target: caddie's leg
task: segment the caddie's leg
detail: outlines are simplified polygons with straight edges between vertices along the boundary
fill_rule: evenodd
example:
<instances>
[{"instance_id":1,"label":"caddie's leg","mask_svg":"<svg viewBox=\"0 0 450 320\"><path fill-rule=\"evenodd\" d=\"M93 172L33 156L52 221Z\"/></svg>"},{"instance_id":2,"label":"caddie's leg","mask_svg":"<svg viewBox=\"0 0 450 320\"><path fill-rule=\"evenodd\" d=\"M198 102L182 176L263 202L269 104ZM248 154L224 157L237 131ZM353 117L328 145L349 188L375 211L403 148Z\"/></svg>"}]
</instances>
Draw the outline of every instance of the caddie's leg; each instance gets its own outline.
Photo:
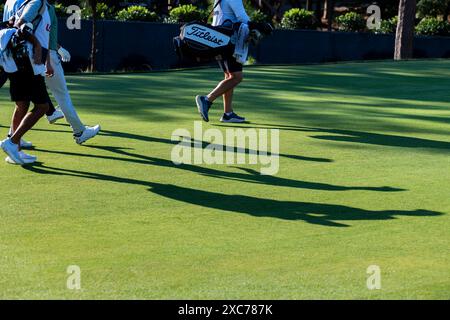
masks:
<instances>
[{"instance_id":1,"label":"caddie's leg","mask_svg":"<svg viewBox=\"0 0 450 320\"><path fill-rule=\"evenodd\" d=\"M234 88L242 82L243 78L242 72L235 72L233 73L229 73L229 76L220 82L215 89L208 94L207 97L210 102L213 102L219 97L230 91L231 91L231 95Z\"/></svg>"},{"instance_id":2,"label":"caddie's leg","mask_svg":"<svg viewBox=\"0 0 450 320\"><path fill-rule=\"evenodd\" d=\"M19 145L21 139L23 135L33 127L38 121L38 120L44 116L48 109L48 102L43 104L36 104L34 108L29 112L25 116L20 123L14 133L11 137L11 141L15 144Z\"/></svg>"},{"instance_id":3,"label":"caddie's leg","mask_svg":"<svg viewBox=\"0 0 450 320\"><path fill-rule=\"evenodd\" d=\"M232 111L232 104L234 89L232 89L230 90L223 94L224 114L225 113L233 112Z\"/></svg>"},{"instance_id":4,"label":"caddie's leg","mask_svg":"<svg viewBox=\"0 0 450 320\"><path fill-rule=\"evenodd\" d=\"M9 135L12 136L17 129L24 118L28 112L29 108L29 102L23 101L19 101L17 102L16 103L15 110L12 117L12 123Z\"/></svg>"}]
</instances>

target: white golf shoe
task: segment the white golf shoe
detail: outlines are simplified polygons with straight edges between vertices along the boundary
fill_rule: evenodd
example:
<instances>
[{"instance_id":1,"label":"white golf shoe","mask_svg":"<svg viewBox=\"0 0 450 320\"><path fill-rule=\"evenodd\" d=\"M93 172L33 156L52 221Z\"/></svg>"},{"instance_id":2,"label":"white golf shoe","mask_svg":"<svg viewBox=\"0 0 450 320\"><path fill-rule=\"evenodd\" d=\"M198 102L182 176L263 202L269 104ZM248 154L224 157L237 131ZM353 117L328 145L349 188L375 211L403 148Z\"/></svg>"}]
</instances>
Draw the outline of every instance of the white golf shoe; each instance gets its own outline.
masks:
<instances>
[{"instance_id":1,"label":"white golf shoe","mask_svg":"<svg viewBox=\"0 0 450 320\"><path fill-rule=\"evenodd\" d=\"M77 144L81 145L82 144L88 140L94 137L98 134L101 129L100 125L97 125L93 127L86 126L84 131L78 135L74 135L74 138Z\"/></svg>"},{"instance_id":2,"label":"white golf shoe","mask_svg":"<svg viewBox=\"0 0 450 320\"><path fill-rule=\"evenodd\" d=\"M30 142L26 141L22 139L21 138L20 143L21 148L25 149L29 149L33 147L33 144Z\"/></svg>"},{"instance_id":3,"label":"white golf shoe","mask_svg":"<svg viewBox=\"0 0 450 320\"><path fill-rule=\"evenodd\" d=\"M0 145L3 150L14 163L22 165L24 163L20 156L19 152L19 148L18 145L13 143L10 138L8 138L0 142Z\"/></svg>"},{"instance_id":4,"label":"white golf shoe","mask_svg":"<svg viewBox=\"0 0 450 320\"><path fill-rule=\"evenodd\" d=\"M21 151L19 151L19 155L24 164L29 164L33 163L37 161L37 157L32 155L27 154ZM20 163L16 163L14 160L13 161L9 155L8 157L6 157L5 161L10 164L18 164Z\"/></svg>"},{"instance_id":5,"label":"white golf shoe","mask_svg":"<svg viewBox=\"0 0 450 320\"><path fill-rule=\"evenodd\" d=\"M49 116L46 116L47 119L50 124L54 124L57 121L64 118L64 115L60 108L56 108L53 114Z\"/></svg>"}]
</instances>

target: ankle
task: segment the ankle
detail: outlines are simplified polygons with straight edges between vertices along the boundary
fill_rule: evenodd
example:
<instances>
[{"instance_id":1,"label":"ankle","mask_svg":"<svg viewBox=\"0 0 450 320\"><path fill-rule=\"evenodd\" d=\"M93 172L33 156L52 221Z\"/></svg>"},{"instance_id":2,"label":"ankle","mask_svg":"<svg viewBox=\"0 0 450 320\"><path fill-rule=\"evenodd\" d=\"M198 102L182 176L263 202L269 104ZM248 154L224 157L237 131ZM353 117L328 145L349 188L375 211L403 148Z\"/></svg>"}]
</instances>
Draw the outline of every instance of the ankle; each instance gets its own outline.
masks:
<instances>
[{"instance_id":1,"label":"ankle","mask_svg":"<svg viewBox=\"0 0 450 320\"><path fill-rule=\"evenodd\" d=\"M16 144L17 145L21 144L20 143L20 138L15 137L11 137L10 139L12 143Z\"/></svg>"}]
</instances>

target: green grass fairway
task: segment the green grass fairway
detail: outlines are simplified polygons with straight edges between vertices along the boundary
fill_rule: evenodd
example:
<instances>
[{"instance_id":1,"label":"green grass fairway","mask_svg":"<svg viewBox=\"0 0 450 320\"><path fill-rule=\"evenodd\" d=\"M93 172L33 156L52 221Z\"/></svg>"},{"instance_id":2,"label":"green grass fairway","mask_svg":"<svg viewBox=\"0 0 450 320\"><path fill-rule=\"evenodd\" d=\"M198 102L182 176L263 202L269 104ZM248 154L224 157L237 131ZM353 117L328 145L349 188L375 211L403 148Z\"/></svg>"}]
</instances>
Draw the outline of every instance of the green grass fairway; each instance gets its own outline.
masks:
<instances>
[{"instance_id":1,"label":"green grass fairway","mask_svg":"<svg viewBox=\"0 0 450 320\"><path fill-rule=\"evenodd\" d=\"M25 138L34 142L40 164L21 168L0 162L0 298L127 299L348 299L415 299L450 299L450 61L432 61L388 62L278 67L251 67L246 70L246 79L236 92L235 110L252 121L244 127L280 129L280 170L276 176L261 176L258 165L174 165L171 161L171 132L181 127L193 132L194 121L200 120L194 102L194 95L208 92L222 76L217 68L144 74L105 75L78 75L68 77L69 87L81 116L87 124L101 123L103 134L83 147L75 145L67 124L49 125L43 120ZM5 137L12 110L7 87L1 89L0 135ZM66 286L68 265L81 267L81 290L69 290ZM381 290L369 290L366 285L369 265L378 265L381 270ZM227 129L219 123L221 101L217 101L204 128Z\"/></svg>"}]
</instances>

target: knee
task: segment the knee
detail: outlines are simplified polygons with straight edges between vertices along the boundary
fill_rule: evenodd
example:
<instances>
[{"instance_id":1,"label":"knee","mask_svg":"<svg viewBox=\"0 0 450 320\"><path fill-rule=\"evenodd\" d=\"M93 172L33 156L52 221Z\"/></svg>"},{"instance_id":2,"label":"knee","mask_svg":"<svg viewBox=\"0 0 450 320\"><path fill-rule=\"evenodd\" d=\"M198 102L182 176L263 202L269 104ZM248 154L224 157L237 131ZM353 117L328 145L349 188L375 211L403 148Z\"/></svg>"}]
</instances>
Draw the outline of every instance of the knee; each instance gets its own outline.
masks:
<instances>
[{"instance_id":1,"label":"knee","mask_svg":"<svg viewBox=\"0 0 450 320\"><path fill-rule=\"evenodd\" d=\"M16 104L16 109L23 111L27 111L29 107L29 103L28 102L24 102L20 101L22 102L18 102L14 103Z\"/></svg>"},{"instance_id":2,"label":"knee","mask_svg":"<svg viewBox=\"0 0 450 320\"><path fill-rule=\"evenodd\" d=\"M235 84L236 85L240 84L243 80L243 75L241 74L233 74L232 77L233 81Z\"/></svg>"},{"instance_id":3,"label":"knee","mask_svg":"<svg viewBox=\"0 0 450 320\"><path fill-rule=\"evenodd\" d=\"M48 112L49 110L49 104L47 103L43 104L39 104L35 105L33 110L34 112L38 112L40 114L44 114Z\"/></svg>"}]
</instances>

